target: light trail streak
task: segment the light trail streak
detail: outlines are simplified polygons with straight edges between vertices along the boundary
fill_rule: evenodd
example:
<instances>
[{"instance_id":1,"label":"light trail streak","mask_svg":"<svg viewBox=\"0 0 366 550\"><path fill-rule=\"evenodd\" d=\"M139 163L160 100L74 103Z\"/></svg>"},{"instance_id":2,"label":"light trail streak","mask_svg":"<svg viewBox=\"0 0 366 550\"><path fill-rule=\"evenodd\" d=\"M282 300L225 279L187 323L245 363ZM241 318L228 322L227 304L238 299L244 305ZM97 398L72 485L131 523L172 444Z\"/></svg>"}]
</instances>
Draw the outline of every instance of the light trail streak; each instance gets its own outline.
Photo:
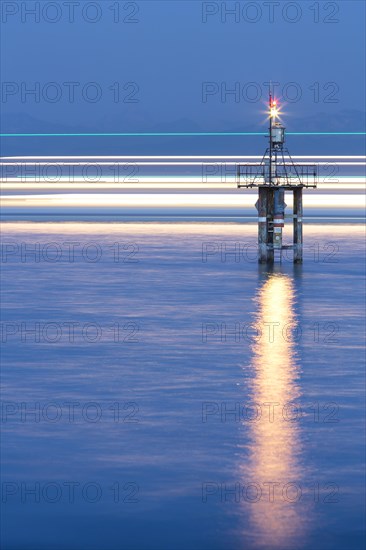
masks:
<instances>
[{"instance_id":1,"label":"light trail streak","mask_svg":"<svg viewBox=\"0 0 366 550\"><path fill-rule=\"evenodd\" d=\"M181 159L187 159L191 160L198 159L235 159L239 160L254 159L262 159L264 155L233 155L229 156L225 155L189 156L176 156L172 155L168 156L146 155L136 155L134 156L53 156L10 156L0 157L0 161L7 160L16 160L20 159L29 160L46 160L50 159L57 160L62 160L66 159L70 160L95 159L124 159L122 160L135 159L149 160L156 159L162 160ZM359 159L357 160L366 159L366 155L292 155L291 159ZM285 155L284 158L289 160L289 156Z\"/></svg>"},{"instance_id":2,"label":"light trail streak","mask_svg":"<svg viewBox=\"0 0 366 550\"><path fill-rule=\"evenodd\" d=\"M163 161L161 162L138 162L130 163L131 165L148 166L215 166L221 164L228 166L236 166L238 162L211 163L213 162L177 162ZM122 164L126 165L126 163L106 162L57 162L53 163L33 162L25 162L20 164L23 166L76 166L115 166L118 164ZM337 166L362 166L366 165L366 162L349 162L337 162ZM15 164L6 162L7 163L0 163L0 166L12 166ZM324 165L324 162L311 162L315 165ZM305 165L308 163L300 162L296 165ZM254 162L254 164L259 166L261 162ZM284 163L278 162L278 166Z\"/></svg>"},{"instance_id":3,"label":"light trail streak","mask_svg":"<svg viewBox=\"0 0 366 550\"><path fill-rule=\"evenodd\" d=\"M65 176L55 179L37 176L23 176L7 178L0 178L0 186L2 190L34 190L38 189L51 190L73 189L77 188L95 190L102 190L117 189L121 190L130 189L158 189L162 190L173 189L203 189L207 190L222 189L229 191L237 190L236 177L228 174L224 177L212 175L202 176L163 177L159 176L153 177L149 176L136 178L136 181L127 179L118 181L112 176L87 180L78 175L71 179ZM365 176L340 176L336 177L324 176L318 182L318 188L326 190L365 190Z\"/></svg>"},{"instance_id":4,"label":"light trail streak","mask_svg":"<svg viewBox=\"0 0 366 550\"><path fill-rule=\"evenodd\" d=\"M267 136L267 132L158 132L144 132L140 133L4 133L0 134L0 138L9 137L187 137L234 136ZM300 136L353 136L366 135L366 132L287 132L287 135Z\"/></svg>"},{"instance_id":5,"label":"light trail streak","mask_svg":"<svg viewBox=\"0 0 366 550\"><path fill-rule=\"evenodd\" d=\"M112 193L108 194L76 194L46 195L23 195L19 196L13 195L2 197L1 201L3 207L80 207L143 207L203 207L207 208L214 207L223 207L236 208L246 206L253 206L257 198L255 194L236 194L226 195L213 193L209 194L167 194L163 193L155 194L148 193L140 194L129 193L121 194ZM304 206L315 207L323 207L362 208L365 202L365 196L360 194L348 195L328 195L317 194L304 196ZM289 197L289 205L291 205L291 197Z\"/></svg>"}]
</instances>

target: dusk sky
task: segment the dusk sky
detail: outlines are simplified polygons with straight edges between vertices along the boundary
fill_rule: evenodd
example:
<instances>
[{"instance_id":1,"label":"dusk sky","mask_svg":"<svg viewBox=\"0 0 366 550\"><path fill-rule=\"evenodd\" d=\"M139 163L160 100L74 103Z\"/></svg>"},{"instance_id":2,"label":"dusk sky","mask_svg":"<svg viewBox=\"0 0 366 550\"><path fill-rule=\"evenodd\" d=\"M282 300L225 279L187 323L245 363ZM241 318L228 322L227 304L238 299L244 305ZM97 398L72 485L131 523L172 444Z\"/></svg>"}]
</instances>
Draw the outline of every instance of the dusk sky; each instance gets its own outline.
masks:
<instances>
[{"instance_id":1,"label":"dusk sky","mask_svg":"<svg viewBox=\"0 0 366 550\"><path fill-rule=\"evenodd\" d=\"M58 11L52 2L32 2L20 3L2 2L2 112L3 116L2 133L29 131L29 123L17 115L24 114L38 120L34 131L48 131L42 122L53 123L52 131L68 127L74 131L108 132L139 131L229 131L262 130L268 81L279 82L277 96L284 101L288 131L339 131L336 115L340 115L344 131L364 131L365 61L365 40L363 31L366 5L362 1L322 2L248 2L150 1L143 0L138 2L60 2ZM25 91L38 86L40 91L36 102L34 95L24 95ZM28 10L38 4L38 15L33 15L20 5L26 3ZM74 82L75 95L73 100L68 82ZM224 93L236 88L237 95Z\"/></svg>"}]
</instances>

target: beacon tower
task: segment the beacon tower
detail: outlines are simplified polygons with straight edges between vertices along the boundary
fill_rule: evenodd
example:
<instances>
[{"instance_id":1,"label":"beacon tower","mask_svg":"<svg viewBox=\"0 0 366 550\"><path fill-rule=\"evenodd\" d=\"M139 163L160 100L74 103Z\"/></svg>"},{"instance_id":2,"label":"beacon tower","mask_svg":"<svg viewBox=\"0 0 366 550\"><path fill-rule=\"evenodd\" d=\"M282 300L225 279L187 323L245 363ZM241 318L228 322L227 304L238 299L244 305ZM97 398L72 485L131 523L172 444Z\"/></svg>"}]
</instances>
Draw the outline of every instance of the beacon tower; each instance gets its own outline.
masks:
<instances>
[{"instance_id":1,"label":"beacon tower","mask_svg":"<svg viewBox=\"0 0 366 550\"><path fill-rule=\"evenodd\" d=\"M278 103L269 93L269 144L260 163L252 164L237 164L237 188L258 188L258 199L256 206L258 213L258 233L259 263L274 263L277 254L281 262L283 249L293 249L293 263L302 263L303 257L303 219L302 192L304 188L316 188L317 174L317 169L316 165L294 163L288 150L285 146L285 129L280 119L281 114ZM285 217L293 219L293 245L284 245L282 240ZM285 216L285 191L293 191L293 214Z\"/></svg>"}]
</instances>

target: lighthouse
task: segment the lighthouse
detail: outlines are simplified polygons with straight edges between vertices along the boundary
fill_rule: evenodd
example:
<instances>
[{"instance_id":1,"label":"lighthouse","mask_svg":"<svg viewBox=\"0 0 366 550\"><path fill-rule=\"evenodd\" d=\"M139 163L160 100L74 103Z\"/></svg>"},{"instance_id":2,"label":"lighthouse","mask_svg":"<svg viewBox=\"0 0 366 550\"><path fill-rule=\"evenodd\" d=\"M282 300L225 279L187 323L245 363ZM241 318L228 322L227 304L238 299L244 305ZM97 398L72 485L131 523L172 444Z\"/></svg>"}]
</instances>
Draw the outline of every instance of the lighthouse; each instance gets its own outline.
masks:
<instances>
[{"instance_id":1,"label":"lighthouse","mask_svg":"<svg viewBox=\"0 0 366 550\"><path fill-rule=\"evenodd\" d=\"M302 192L304 188L316 188L317 176L317 165L303 164L295 164L288 150L285 146L286 129L280 119L281 112L279 102L269 93L269 132L268 137L269 143L261 162L256 164L237 164L237 188L258 188L258 199L256 206L258 213L258 255L259 263L274 263L276 259L282 260L282 250L287 249L293 250L293 263L303 263L303 213ZM293 245L283 245L283 230L285 226L285 220L290 218L293 222ZM285 192L293 192L293 210L292 215L285 215L286 204L285 199Z\"/></svg>"}]
</instances>

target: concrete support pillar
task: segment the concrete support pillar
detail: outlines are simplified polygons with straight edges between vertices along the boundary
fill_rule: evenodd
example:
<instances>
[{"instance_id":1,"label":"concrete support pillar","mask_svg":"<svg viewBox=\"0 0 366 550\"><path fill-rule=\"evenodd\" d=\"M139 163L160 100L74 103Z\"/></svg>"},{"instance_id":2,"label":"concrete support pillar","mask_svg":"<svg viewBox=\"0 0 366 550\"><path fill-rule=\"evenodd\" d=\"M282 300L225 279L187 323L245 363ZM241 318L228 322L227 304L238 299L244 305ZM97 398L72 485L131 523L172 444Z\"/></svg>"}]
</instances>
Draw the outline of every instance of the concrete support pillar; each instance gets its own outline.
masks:
<instances>
[{"instance_id":1,"label":"concrete support pillar","mask_svg":"<svg viewBox=\"0 0 366 550\"><path fill-rule=\"evenodd\" d=\"M267 196L268 194L267 203L267 240L266 238L267 244L267 263L274 263L274 250L273 246L274 242L273 236L274 236L273 230L274 226L275 196L275 189L271 187L267 189Z\"/></svg>"},{"instance_id":2,"label":"concrete support pillar","mask_svg":"<svg viewBox=\"0 0 366 550\"><path fill-rule=\"evenodd\" d=\"M293 261L295 264L302 263L303 259L303 222L302 218L303 214L302 197L302 187L293 190L293 212L294 216L293 223L293 240L294 248Z\"/></svg>"},{"instance_id":3,"label":"concrete support pillar","mask_svg":"<svg viewBox=\"0 0 366 550\"><path fill-rule=\"evenodd\" d=\"M257 188L259 192L258 205L258 259L259 263L267 263L268 259L267 240L268 233L267 226L267 220L268 198L268 189L262 187Z\"/></svg>"}]
</instances>

